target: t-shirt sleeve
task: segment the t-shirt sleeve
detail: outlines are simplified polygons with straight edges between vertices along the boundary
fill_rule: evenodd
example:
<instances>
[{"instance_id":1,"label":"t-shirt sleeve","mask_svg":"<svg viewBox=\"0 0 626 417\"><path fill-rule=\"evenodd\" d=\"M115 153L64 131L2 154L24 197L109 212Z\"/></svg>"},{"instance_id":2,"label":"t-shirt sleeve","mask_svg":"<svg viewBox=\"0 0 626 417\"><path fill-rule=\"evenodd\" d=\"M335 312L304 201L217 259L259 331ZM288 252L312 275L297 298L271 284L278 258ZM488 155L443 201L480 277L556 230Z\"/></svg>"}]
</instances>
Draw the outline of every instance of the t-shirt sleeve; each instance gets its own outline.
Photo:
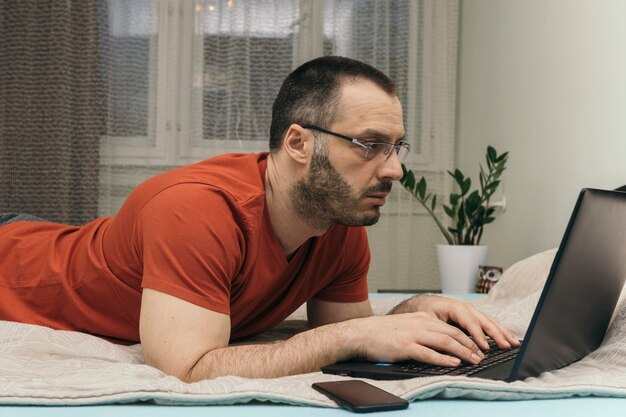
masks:
<instances>
[{"instance_id":1,"label":"t-shirt sleeve","mask_svg":"<svg viewBox=\"0 0 626 417\"><path fill-rule=\"evenodd\" d=\"M231 281L240 269L245 250L244 234L233 203L224 192L204 184L178 184L162 191L151 199L139 212L137 231L138 250L142 251L143 265L142 287L157 290L219 313L230 314L230 297Z\"/></svg>"},{"instance_id":2,"label":"t-shirt sleeve","mask_svg":"<svg viewBox=\"0 0 626 417\"><path fill-rule=\"evenodd\" d=\"M339 272L332 281L319 292L314 297L324 301L348 303L364 301L368 299L368 288L367 279L371 256L366 232L364 227L349 227L344 239L334 241L342 243L335 253L341 260L341 266Z\"/></svg>"}]
</instances>

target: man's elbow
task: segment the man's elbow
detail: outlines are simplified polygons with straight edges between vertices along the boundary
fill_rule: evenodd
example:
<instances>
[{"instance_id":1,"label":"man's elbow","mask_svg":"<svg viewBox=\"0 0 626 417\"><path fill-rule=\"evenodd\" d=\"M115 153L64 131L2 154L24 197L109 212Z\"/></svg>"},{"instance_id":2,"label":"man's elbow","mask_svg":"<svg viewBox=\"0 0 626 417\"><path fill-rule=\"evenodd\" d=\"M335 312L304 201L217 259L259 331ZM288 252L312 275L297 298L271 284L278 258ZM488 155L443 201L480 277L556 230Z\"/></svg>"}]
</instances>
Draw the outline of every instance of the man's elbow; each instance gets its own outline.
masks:
<instances>
[{"instance_id":1,"label":"man's elbow","mask_svg":"<svg viewBox=\"0 0 626 417\"><path fill-rule=\"evenodd\" d=\"M191 365L182 363L177 363L174 361L163 360L162 358L157 358L146 355L144 359L145 364L157 369L169 376L173 376L186 383L196 382L202 379L208 379L206 378L197 378L196 373L194 370L195 364Z\"/></svg>"}]
</instances>

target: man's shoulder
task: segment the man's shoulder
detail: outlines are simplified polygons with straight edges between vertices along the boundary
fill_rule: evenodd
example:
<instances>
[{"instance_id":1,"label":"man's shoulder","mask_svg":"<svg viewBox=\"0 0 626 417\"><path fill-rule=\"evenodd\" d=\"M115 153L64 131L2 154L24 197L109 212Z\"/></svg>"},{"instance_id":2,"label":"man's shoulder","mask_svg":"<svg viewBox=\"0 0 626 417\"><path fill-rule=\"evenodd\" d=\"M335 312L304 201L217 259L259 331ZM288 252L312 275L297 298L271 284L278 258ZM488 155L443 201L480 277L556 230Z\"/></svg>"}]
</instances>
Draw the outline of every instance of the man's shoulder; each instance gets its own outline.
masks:
<instances>
[{"instance_id":1,"label":"man's shoulder","mask_svg":"<svg viewBox=\"0 0 626 417\"><path fill-rule=\"evenodd\" d=\"M164 179L175 182L198 182L221 186L227 186L230 184L237 186L247 184L256 188L264 186L263 178L261 178L261 167L264 166L266 154L224 154L190 165L184 166L164 174Z\"/></svg>"},{"instance_id":2,"label":"man's shoulder","mask_svg":"<svg viewBox=\"0 0 626 417\"><path fill-rule=\"evenodd\" d=\"M137 191L145 195L155 195L165 190L184 186L195 185L199 188L209 188L217 190L235 200L240 202L244 202L249 199L264 193L264 180L261 173L266 154L224 154L194 164L181 167L156 176L151 178L139 186Z\"/></svg>"}]
</instances>

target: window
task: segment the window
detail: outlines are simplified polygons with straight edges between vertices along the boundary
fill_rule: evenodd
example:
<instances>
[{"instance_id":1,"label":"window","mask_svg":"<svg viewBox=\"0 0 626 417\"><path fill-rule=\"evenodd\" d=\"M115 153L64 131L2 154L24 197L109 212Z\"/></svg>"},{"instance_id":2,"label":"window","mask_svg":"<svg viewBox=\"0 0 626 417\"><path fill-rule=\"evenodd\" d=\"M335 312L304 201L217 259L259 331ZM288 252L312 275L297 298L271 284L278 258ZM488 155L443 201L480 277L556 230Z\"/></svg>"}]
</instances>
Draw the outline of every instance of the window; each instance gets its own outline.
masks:
<instances>
[{"instance_id":1,"label":"window","mask_svg":"<svg viewBox=\"0 0 626 417\"><path fill-rule=\"evenodd\" d=\"M142 0L130 2L119 0L102 0L108 24L102 50L108 96L109 121L101 150L104 165L175 166L193 162L224 152L259 152L267 149L272 102L285 76L298 65L317 56L332 54L348 56L368 62L387 73L398 83L408 136L413 146L409 162L427 164L433 162L428 143L422 141L419 62L421 51L418 29L419 15L424 13L423 3L414 1L338 0L261 0L253 1L231 0Z\"/></svg>"}]
</instances>

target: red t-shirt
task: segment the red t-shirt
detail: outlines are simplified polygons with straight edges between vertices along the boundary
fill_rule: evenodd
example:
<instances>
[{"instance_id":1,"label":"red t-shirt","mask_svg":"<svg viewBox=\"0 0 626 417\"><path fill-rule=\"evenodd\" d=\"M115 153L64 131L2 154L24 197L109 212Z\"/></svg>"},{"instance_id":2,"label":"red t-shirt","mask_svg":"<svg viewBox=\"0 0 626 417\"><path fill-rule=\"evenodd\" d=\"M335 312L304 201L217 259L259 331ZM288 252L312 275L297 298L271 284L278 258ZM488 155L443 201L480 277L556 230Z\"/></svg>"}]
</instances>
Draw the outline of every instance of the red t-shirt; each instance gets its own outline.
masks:
<instances>
[{"instance_id":1,"label":"red t-shirt","mask_svg":"<svg viewBox=\"0 0 626 417\"><path fill-rule=\"evenodd\" d=\"M224 155L170 171L147 180L133 191L116 216L97 219L83 226L71 226L53 223L17 222L0 227L0 319L43 325L58 329L82 331L122 342L139 342L139 318L142 287L160 291L214 311L231 315L231 339L249 336L272 328L310 298L339 302L357 302L367 299L367 278L370 256L365 228L334 225L322 236L310 239L301 246L288 262L283 254L267 215L264 183L267 153Z\"/></svg>"}]
</instances>

